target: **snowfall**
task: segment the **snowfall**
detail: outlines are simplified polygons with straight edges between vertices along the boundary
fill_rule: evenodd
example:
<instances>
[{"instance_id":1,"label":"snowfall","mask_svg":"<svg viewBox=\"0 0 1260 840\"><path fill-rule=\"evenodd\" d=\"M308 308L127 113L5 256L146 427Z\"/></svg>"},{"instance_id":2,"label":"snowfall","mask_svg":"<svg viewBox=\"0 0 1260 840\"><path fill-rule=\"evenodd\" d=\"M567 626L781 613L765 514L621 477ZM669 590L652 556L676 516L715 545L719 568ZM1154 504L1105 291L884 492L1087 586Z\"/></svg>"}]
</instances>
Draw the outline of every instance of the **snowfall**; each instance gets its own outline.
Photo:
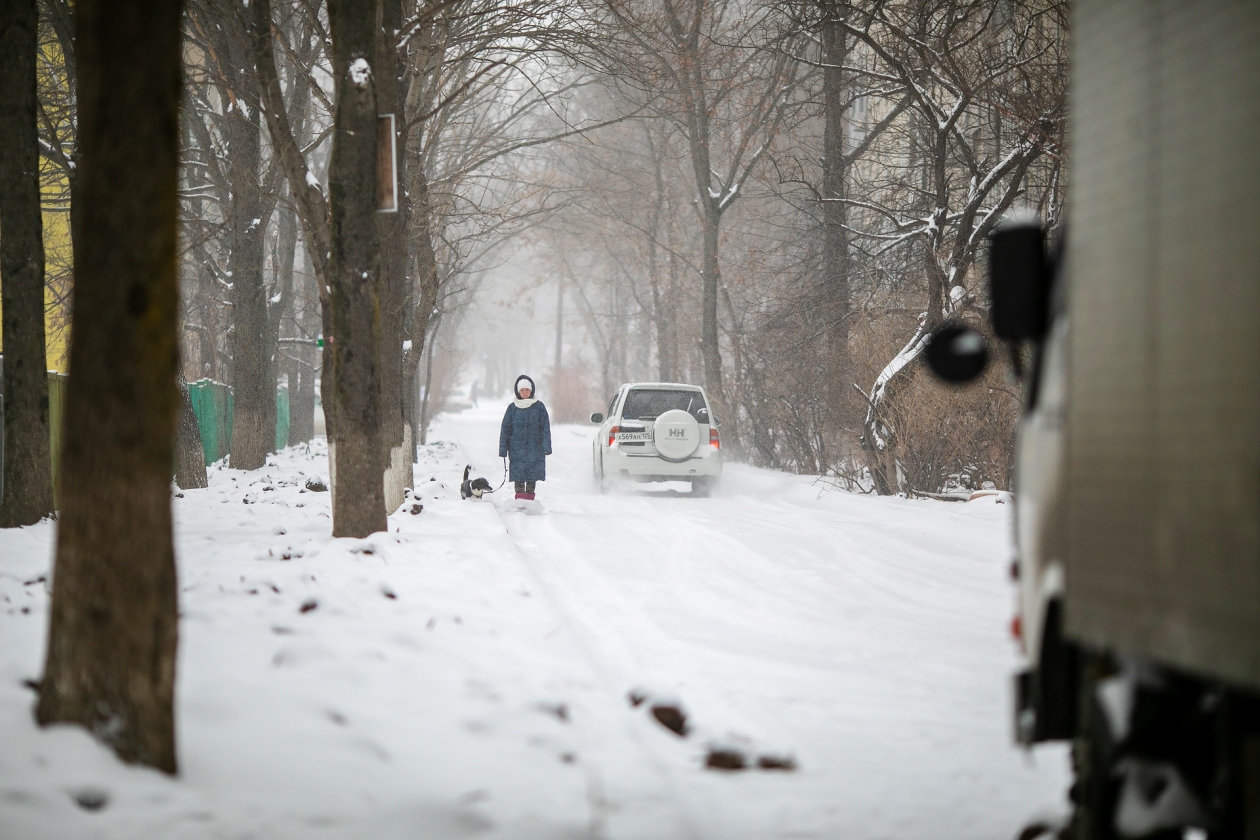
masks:
<instances>
[{"instance_id":1,"label":"snowfall","mask_svg":"<svg viewBox=\"0 0 1260 840\"><path fill-rule=\"evenodd\" d=\"M177 694L178 777L120 763L79 727L36 727L30 682L42 673L55 525L0 531L0 838L724 838L845 838L852 840L1009 840L1030 822L1061 820L1068 810L1069 758L1061 744L1025 750L1011 743L1010 683L1020 659L1008 632L1013 606L1009 498L991 496L964 503L878 497L843 491L820 480L729 463L712 498L690 498L684 485L638 485L602 496L591 477L592 426L556 426L539 516L501 510L512 485L480 501L459 499L463 465L499 485L498 426L506 404L483 400L480 407L437 417L414 470L413 491L383 532L363 540L330 538L330 493L306 490L307 479L328 477L323 440L283 450L256 472L211 467L209 488L173 498L181 609ZM686 716L682 736L661 723L671 707ZM708 768L713 755L744 770Z\"/></svg>"}]
</instances>

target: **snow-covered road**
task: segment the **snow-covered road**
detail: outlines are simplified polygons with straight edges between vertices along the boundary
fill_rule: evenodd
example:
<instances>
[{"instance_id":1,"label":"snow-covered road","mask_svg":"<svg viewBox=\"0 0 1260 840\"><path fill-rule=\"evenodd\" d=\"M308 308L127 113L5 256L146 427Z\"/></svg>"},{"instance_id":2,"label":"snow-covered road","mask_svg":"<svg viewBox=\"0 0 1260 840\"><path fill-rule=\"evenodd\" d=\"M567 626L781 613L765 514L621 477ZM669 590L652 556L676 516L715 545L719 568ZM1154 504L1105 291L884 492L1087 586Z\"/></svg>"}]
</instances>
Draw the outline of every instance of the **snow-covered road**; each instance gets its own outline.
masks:
<instances>
[{"instance_id":1,"label":"snow-covered road","mask_svg":"<svg viewBox=\"0 0 1260 840\"><path fill-rule=\"evenodd\" d=\"M1008 691L1016 654L1005 630L1011 613L1007 507L991 500L960 504L875 498L828 490L804 478L731 464L714 498L696 499L660 488L599 495L590 477L591 427L556 426L548 481L538 486L546 516L500 513L492 503L460 502L456 489L464 462L498 485L497 432L503 404L438 417L414 477L419 497L390 518L392 532L361 541L329 539L328 494L302 492L306 476L328 473L320 451L288 450L256 474L214 470L210 488L176 500L182 607L178 700L181 777L116 766L109 754L73 728L40 733L30 722L31 694L20 682L39 674L45 628L51 525L0 534L0 837L331 837L862 838L898 840L1008 840L1031 818L1064 813L1068 758L1061 746L1025 753L1010 744ZM711 747L794 761L796 770L717 771L703 767ZM685 739L666 730L647 711L654 702L680 703L690 722ZM107 807L93 812L74 804L85 789L106 793Z\"/></svg>"},{"instance_id":2,"label":"snow-covered road","mask_svg":"<svg viewBox=\"0 0 1260 840\"><path fill-rule=\"evenodd\" d=\"M1029 756L1010 745L1008 682L1017 661L1007 631L1010 614L1008 507L988 500L964 504L884 499L828 491L810 479L730 464L713 499L689 498L683 485L638 485L601 497L591 478L592 427L560 426L554 432L555 453L539 493L549 516L503 516L515 543L613 694L633 687L680 700L697 728L684 744L662 736L642 742L672 789L680 821L704 837L1008 837L1030 814L1062 811L1067 757L1057 749ZM457 441L474 464L497 482L501 472L496 450L500 407L448 417L434 432ZM793 755L801 768L790 776L752 772L740 778L697 771L705 742L734 746L751 755Z\"/></svg>"}]
</instances>

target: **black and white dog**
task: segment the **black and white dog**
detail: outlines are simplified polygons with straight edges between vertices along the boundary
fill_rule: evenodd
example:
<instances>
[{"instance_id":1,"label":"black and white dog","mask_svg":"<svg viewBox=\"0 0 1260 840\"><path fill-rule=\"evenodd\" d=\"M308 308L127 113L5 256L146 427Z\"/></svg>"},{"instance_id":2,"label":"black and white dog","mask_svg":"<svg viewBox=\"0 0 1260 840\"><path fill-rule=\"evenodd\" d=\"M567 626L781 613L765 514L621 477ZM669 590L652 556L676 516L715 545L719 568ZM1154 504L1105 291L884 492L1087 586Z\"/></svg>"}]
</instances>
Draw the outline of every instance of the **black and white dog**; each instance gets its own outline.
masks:
<instances>
[{"instance_id":1,"label":"black and white dog","mask_svg":"<svg viewBox=\"0 0 1260 840\"><path fill-rule=\"evenodd\" d=\"M469 476L471 469L471 465L467 465L464 471L463 478L460 489L461 499L466 500L470 498L480 499L485 492L492 492L491 484L485 478L481 477L470 480Z\"/></svg>"}]
</instances>

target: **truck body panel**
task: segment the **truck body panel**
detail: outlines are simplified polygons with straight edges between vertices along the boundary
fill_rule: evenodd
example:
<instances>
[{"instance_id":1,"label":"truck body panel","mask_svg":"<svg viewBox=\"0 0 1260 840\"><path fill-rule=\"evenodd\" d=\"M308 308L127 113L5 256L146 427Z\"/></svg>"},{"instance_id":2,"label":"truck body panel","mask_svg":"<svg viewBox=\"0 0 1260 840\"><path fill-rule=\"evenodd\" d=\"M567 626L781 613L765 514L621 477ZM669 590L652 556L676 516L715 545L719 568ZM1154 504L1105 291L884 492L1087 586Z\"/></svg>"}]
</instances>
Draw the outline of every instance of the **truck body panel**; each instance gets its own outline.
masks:
<instances>
[{"instance_id":1,"label":"truck body panel","mask_svg":"<svg viewBox=\"0 0 1260 840\"><path fill-rule=\"evenodd\" d=\"M1066 266L1069 323L1066 467L1065 619L1067 636L1089 645L1145 658L1212 678L1260 689L1260 45L1260 3L1244 0L1225 2L1149 2L1145 0L1081 0L1075 11L1071 151L1073 164Z\"/></svg>"}]
</instances>

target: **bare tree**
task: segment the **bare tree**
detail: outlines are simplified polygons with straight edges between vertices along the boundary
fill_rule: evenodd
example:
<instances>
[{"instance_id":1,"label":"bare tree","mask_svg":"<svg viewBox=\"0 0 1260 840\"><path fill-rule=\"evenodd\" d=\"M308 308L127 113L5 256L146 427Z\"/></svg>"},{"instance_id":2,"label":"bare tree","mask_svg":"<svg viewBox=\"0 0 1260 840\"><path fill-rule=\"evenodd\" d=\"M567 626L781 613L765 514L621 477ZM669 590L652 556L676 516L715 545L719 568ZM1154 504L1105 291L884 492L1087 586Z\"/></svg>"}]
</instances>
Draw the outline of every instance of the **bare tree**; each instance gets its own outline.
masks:
<instances>
[{"instance_id":1,"label":"bare tree","mask_svg":"<svg viewBox=\"0 0 1260 840\"><path fill-rule=\"evenodd\" d=\"M854 475L859 438L875 449L866 455L879 490L894 490L909 463L927 463L929 425L906 413L906 406L950 405L1001 437L1009 411L925 398L914 371L899 372L873 399L853 382L875 382L911 336L921 338L946 315L976 317L980 303L973 267L988 229L1017 202L1035 205L1052 220L1062 193L1060 181L1064 20L1060 4L869 3L815 0L764 7L706 31L692 7L601 5L602 24L616 36L594 49L600 66L625 98L638 103L643 140L621 131L603 131L590 148L576 143L553 164L558 182L583 212L563 214L548 224L557 265L579 278L569 286L599 360L600 378L617 375L621 347L637 354L640 319L654 322L657 370L686 376L689 355L706 344L704 320L716 304L732 416L749 457L771 466ZM738 152L751 120L723 126L724 119L742 112L773 75L772 56L800 65L780 83L792 96L778 102L771 144L745 150L760 161L740 183L738 209L719 216L723 268L715 300L671 290L675 270L703 284L714 238L680 231L679 222L723 193L710 182L698 181L686 102L680 86L695 77L696 58L682 54L698 25L703 35L699 62L717 68L710 78L710 155ZM864 421L882 399L882 449ZM680 203L671 192L683 177L702 188ZM912 481L947 481L940 471L915 469ZM736 90L739 72L750 74L742 96ZM694 345L690 318L701 313ZM739 56L744 64L722 64L726 55ZM909 437L895 441L890 435L900 426ZM625 108L614 95L604 107Z\"/></svg>"},{"instance_id":2,"label":"bare tree","mask_svg":"<svg viewBox=\"0 0 1260 840\"><path fill-rule=\"evenodd\" d=\"M376 60L377 6L375 2L329 4L329 38L335 90L333 150L329 165L329 196L327 200L300 146L286 105L276 59L276 44L290 46L275 24L269 0L254 3L252 56L273 149L288 184L301 225L321 304L324 340L322 394L330 444L330 471L334 479L334 534L362 536L385 528L385 504L382 481L387 446L382 437L381 368L380 261L375 206L377 92L372 63Z\"/></svg>"},{"instance_id":3,"label":"bare tree","mask_svg":"<svg viewBox=\"0 0 1260 840\"><path fill-rule=\"evenodd\" d=\"M68 387L62 468L76 479L63 485L46 662L36 714L41 725L62 722L84 725L125 759L176 772L174 709L177 597L169 491L178 394L176 384L178 294L176 278L178 159L181 44L179 4L141 0L124 3L77 0L77 26L80 225L75 239L76 299L71 379Z\"/></svg>"},{"instance_id":4,"label":"bare tree","mask_svg":"<svg viewBox=\"0 0 1260 840\"><path fill-rule=\"evenodd\" d=\"M41 159L41 205L52 224L46 226L45 238L53 245L45 250L45 320L49 347L67 344L71 314L73 275L72 243L76 176L75 61L73 8L67 0L39 0L40 13L39 44L37 59L38 118ZM49 359L50 366L56 366L59 360Z\"/></svg>"},{"instance_id":5,"label":"bare tree","mask_svg":"<svg viewBox=\"0 0 1260 840\"><path fill-rule=\"evenodd\" d=\"M1026 190L1030 166L1047 151L1057 154L1063 121L1063 63L1038 81L1049 93L1032 99L1033 111L1020 114L1016 122L994 132L984 130L983 117L1001 109L994 91L1020 80L1020 71L1056 49L1061 28L1056 4L1026 8L1028 27L1000 18L993 3L964 6L927 0L879 5L865 16L850 16L841 23L846 33L867 49L873 61L863 74L894 83L911 96L910 117L898 133L910 151L899 160L888 148L875 147L886 156L866 196L845 198L846 206L864 211L870 221L859 235L879 255L903 249L902 257L916 254L924 293L923 313L913 333L879 372L865 397L868 406L861 440L877 491L893 493L898 486L894 429L882 412L885 402L919 357L932 331L944 319L964 312L977 298L969 275L988 233ZM1048 18L1048 28L1037 27L1038 18Z\"/></svg>"},{"instance_id":6,"label":"bare tree","mask_svg":"<svg viewBox=\"0 0 1260 840\"><path fill-rule=\"evenodd\" d=\"M273 154L287 182L290 197L302 230L302 237L320 307L322 335L332 337L331 287L328 266L331 244L327 199L307 157L303 142L306 133L303 127L305 102L300 98L292 104L302 109L292 116L285 98L276 56L277 43L287 55L304 55L306 61L314 60L301 43L296 49L275 21L270 0L257 0L253 3L252 54L253 66L258 78L261 109L266 121ZM337 440L336 410L332 404L333 358L331 351L322 354L323 401L329 441ZM290 88L322 95L318 85L300 75L310 72L310 67L298 66L293 69L296 81ZM325 43L327 35L317 17L308 16L307 21L312 32L302 36L302 42L312 35L315 43Z\"/></svg>"},{"instance_id":7,"label":"bare tree","mask_svg":"<svg viewBox=\"0 0 1260 840\"><path fill-rule=\"evenodd\" d=\"M588 129L561 119L558 126L545 116L563 112L562 100L578 84L549 67L545 57L560 57L575 36L562 3L545 0L506 4L500 0L459 0L455 2L422 2L407 6L398 46L406 54L404 107L407 228L414 282L405 301L403 341L412 349L403 355L403 382L415 382L428 325L440 313L439 301L459 299L444 284L457 283L499 244L548 210L545 194L525 182L509 163L513 155Z\"/></svg>"},{"instance_id":8,"label":"bare tree","mask_svg":"<svg viewBox=\"0 0 1260 840\"><path fill-rule=\"evenodd\" d=\"M190 5L190 41L201 49L201 68L216 91L218 109L198 108L194 114L210 121L211 126L194 125L202 133L205 150L217 145L222 157L213 164L219 180L224 259L222 270L231 305L230 355L234 405L231 464L236 469L258 469L275 443L275 380L265 277L266 233L277 198L275 161L268 172L264 164L258 81L251 65L249 8L221 0L198 0Z\"/></svg>"},{"instance_id":9,"label":"bare tree","mask_svg":"<svg viewBox=\"0 0 1260 840\"><path fill-rule=\"evenodd\" d=\"M175 483L182 489L204 488L208 486L206 465L202 439L187 383L182 371L179 371L177 381L179 392L179 406L177 418L175 444Z\"/></svg>"},{"instance_id":10,"label":"bare tree","mask_svg":"<svg viewBox=\"0 0 1260 840\"><path fill-rule=\"evenodd\" d=\"M334 494L334 536L364 536L387 528L382 478L385 467L380 364L381 321L380 308L381 265L376 216L377 132L377 84L371 62L376 56L377 0L331 0L328 6L332 47L331 62L336 85L335 132L329 168L330 230L328 277L331 287L331 334L325 337L333 359L332 396L337 432L332 455L339 488Z\"/></svg>"},{"instance_id":11,"label":"bare tree","mask_svg":"<svg viewBox=\"0 0 1260 840\"><path fill-rule=\"evenodd\" d=\"M702 244L702 325L700 341L708 390L721 406L728 402L723 377L718 318L721 281L719 255L721 223L777 135L793 105L792 91L800 81L801 64L792 58L773 17L756 13L742 15L726 0L689 0L651 4L609 0L604 5L611 33L605 66L616 80L636 87L652 104L653 109L676 124L688 144ZM738 330L730 333L738 341Z\"/></svg>"},{"instance_id":12,"label":"bare tree","mask_svg":"<svg viewBox=\"0 0 1260 840\"><path fill-rule=\"evenodd\" d=\"M406 183L405 133L401 121L405 111L404 57L395 34L403 27L404 0L380 0L380 26L375 39L375 58L377 97L381 111L393 115L387 126L394 134L390 147L395 211L377 214L377 235L380 246L380 293L381 337L378 345L383 456L386 466L385 505L392 510L402 503L404 488L412 483L411 466L415 453L411 424L406 410L411 380L403 367L406 326L406 302L410 289L408 228L411 202L396 194ZM380 161L384 163L386 151L382 147Z\"/></svg>"},{"instance_id":13,"label":"bare tree","mask_svg":"<svg viewBox=\"0 0 1260 840\"><path fill-rule=\"evenodd\" d=\"M569 279L574 303L599 356L602 388L608 389L611 377L624 377L632 367L637 377L647 377L655 354L655 375L663 382L691 375L681 345L696 345L700 335L699 305L702 276L685 142L670 120L644 116L599 131L598 142L570 141L556 148L551 156L560 187L570 195L570 204L545 225L548 262L556 262L558 275ZM602 100L607 108L632 110L633 106L602 85L583 104L589 109ZM630 362L641 356L641 366Z\"/></svg>"},{"instance_id":14,"label":"bare tree","mask_svg":"<svg viewBox=\"0 0 1260 840\"><path fill-rule=\"evenodd\" d=\"M2 293L4 357L4 408L3 499L0 508L0 528L33 524L53 511L44 318L44 251L41 213L36 85L37 11L35 0L4 0L0 5L0 146L4 151L0 156L0 286Z\"/></svg>"}]
</instances>

